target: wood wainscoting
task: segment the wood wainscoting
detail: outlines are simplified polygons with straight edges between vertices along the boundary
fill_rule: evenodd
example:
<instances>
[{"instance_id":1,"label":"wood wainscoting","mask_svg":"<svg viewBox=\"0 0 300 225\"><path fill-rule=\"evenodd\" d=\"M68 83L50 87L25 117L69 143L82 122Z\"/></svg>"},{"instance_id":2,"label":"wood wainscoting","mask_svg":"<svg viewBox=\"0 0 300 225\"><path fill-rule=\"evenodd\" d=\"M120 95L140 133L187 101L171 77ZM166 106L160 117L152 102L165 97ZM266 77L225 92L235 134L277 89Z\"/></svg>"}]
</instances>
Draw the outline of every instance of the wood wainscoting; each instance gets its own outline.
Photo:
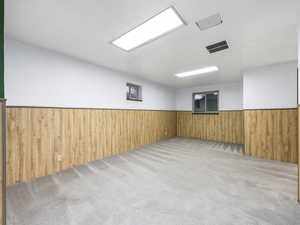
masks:
<instances>
[{"instance_id":1,"label":"wood wainscoting","mask_svg":"<svg viewBox=\"0 0 300 225\"><path fill-rule=\"evenodd\" d=\"M268 109L266 110L245 110L244 113L245 120L244 124L245 128L245 151L246 155L260 158L283 161L286 162L297 163L298 159L298 142L297 138L298 132L297 128L298 120L297 109Z\"/></svg>"},{"instance_id":2,"label":"wood wainscoting","mask_svg":"<svg viewBox=\"0 0 300 225\"><path fill-rule=\"evenodd\" d=\"M194 114L190 111L181 111L177 112L177 135L179 136L199 138L199 139L215 141L243 144L244 140L243 111L241 110L234 111L221 111L217 114Z\"/></svg>"},{"instance_id":3,"label":"wood wainscoting","mask_svg":"<svg viewBox=\"0 0 300 225\"><path fill-rule=\"evenodd\" d=\"M249 156L295 163L298 161L298 116L297 109L255 110L222 111L217 114L194 114L190 111L179 112L171 111L129 110L83 109L51 108L25 107L7 107L7 142L8 164L7 168L8 176L7 180L8 184L15 184L51 174L62 170L94 160L128 151L143 145L156 142L162 139L174 136L181 136L199 138L205 140L218 141L232 143L245 144L245 153Z\"/></svg>"},{"instance_id":4,"label":"wood wainscoting","mask_svg":"<svg viewBox=\"0 0 300 225\"><path fill-rule=\"evenodd\" d=\"M143 145L156 142L165 138L176 136L176 111L126 110L84 109L47 108L27 107L9 107L7 110L7 119L8 131L7 136L8 166L8 184L15 184L51 174L59 171L68 168L94 160L99 159L131 150Z\"/></svg>"},{"instance_id":5,"label":"wood wainscoting","mask_svg":"<svg viewBox=\"0 0 300 225\"><path fill-rule=\"evenodd\" d=\"M297 127L298 131L298 201L300 204L300 143L299 145L300 141L300 119L298 119L298 129ZM298 105L298 118L300 118L300 105Z\"/></svg>"}]
</instances>

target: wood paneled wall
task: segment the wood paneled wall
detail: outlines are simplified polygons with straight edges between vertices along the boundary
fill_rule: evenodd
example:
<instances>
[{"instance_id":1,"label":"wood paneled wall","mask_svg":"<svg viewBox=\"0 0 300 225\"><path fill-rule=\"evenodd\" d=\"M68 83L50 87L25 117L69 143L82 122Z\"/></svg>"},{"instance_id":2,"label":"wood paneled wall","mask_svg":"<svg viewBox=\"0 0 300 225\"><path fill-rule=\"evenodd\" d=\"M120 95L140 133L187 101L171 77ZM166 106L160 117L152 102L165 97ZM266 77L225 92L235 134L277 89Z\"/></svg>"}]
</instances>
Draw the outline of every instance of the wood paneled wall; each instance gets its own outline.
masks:
<instances>
[{"instance_id":1,"label":"wood paneled wall","mask_svg":"<svg viewBox=\"0 0 300 225\"><path fill-rule=\"evenodd\" d=\"M300 141L300 119L298 119L298 129L297 127L298 131L298 201L300 204L300 143L299 145ZM300 118L300 106L298 106L298 118Z\"/></svg>"},{"instance_id":2,"label":"wood paneled wall","mask_svg":"<svg viewBox=\"0 0 300 225\"><path fill-rule=\"evenodd\" d=\"M180 136L191 137L198 138L206 140L226 142L231 143L236 143L243 144L244 142L243 112L242 110L238 111L222 111L217 114L194 114L190 111L181 112L177 112L177 135Z\"/></svg>"},{"instance_id":3,"label":"wood paneled wall","mask_svg":"<svg viewBox=\"0 0 300 225\"><path fill-rule=\"evenodd\" d=\"M6 163L6 141L5 143L6 137L6 131L5 133L6 128L6 124L5 119L6 101L2 99L0 99L0 225L5 225L6 223L6 167L5 169Z\"/></svg>"},{"instance_id":4,"label":"wood paneled wall","mask_svg":"<svg viewBox=\"0 0 300 225\"><path fill-rule=\"evenodd\" d=\"M61 170L94 160L113 155L133 149L143 145L155 142L168 137L176 136L176 112L168 111L117 110L81 109L41 108L33 108L11 107L7 109L8 135L7 147L8 151L8 184L14 184L54 173Z\"/></svg>"},{"instance_id":5,"label":"wood paneled wall","mask_svg":"<svg viewBox=\"0 0 300 225\"><path fill-rule=\"evenodd\" d=\"M54 173L58 171L94 160L128 151L143 145L159 141L164 138L175 136L182 136L198 138L206 140L243 144L245 135L245 151L247 155L255 157L294 163L298 162L297 109L272 110L223 111L218 114L193 114L189 112L133 110L72 109L54 108L44 108L8 107L7 112L7 122L8 126L7 139L8 163L8 184L14 184Z\"/></svg>"},{"instance_id":6,"label":"wood paneled wall","mask_svg":"<svg viewBox=\"0 0 300 225\"><path fill-rule=\"evenodd\" d=\"M245 124L245 153L250 156L267 159L296 163L298 161L297 128L298 121L297 114L297 109L278 109L274 110L244 110Z\"/></svg>"}]
</instances>

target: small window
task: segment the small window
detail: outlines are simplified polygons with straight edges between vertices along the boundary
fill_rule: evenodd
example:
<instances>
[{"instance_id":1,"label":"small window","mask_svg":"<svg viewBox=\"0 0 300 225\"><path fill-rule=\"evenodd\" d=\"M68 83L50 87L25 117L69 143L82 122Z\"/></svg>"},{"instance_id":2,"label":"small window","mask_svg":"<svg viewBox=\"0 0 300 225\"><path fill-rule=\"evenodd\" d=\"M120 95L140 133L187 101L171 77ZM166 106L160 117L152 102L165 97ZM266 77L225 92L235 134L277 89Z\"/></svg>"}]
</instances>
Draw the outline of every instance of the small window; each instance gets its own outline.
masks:
<instances>
[{"instance_id":1,"label":"small window","mask_svg":"<svg viewBox=\"0 0 300 225\"><path fill-rule=\"evenodd\" d=\"M193 93L193 100L192 98L193 104L193 113L218 113L218 103L219 91L211 91L209 92Z\"/></svg>"},{"instance_id":2,"label":"small window","mask_svg":"<svg viewBox=\"0 0 300 225\"><path fill-rule=\"evenodd\" d=\"M127 84L127 100L136 101L142 101L142 87L139 85L128 83Z\"/></svg>"}]
</instances>

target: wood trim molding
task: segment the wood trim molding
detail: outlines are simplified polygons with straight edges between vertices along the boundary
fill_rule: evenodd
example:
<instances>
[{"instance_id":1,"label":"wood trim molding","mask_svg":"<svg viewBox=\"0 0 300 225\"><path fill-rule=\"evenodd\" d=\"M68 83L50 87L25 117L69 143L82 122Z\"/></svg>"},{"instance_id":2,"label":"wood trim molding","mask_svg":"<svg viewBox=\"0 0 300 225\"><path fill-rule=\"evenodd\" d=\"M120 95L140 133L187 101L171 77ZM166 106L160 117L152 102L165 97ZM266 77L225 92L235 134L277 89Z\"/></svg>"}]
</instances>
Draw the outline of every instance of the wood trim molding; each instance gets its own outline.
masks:
<instances>
[{"instance_id":1,"label":"wood trim molding","mask_svg":"<svg viewBox=\"0 0 300 225\"><path fill-rule=\"evenodd\" d=\"M21 106L7 105L6 108L29 108L46 109L70 109L87 110L112 110L129 111L161 111L172 112L176 112L176 110L168 110L160 109L162 110L156 109L131 109L113 108L94 108L76 107L60 107L42 106Z\"/></svg>"},{"instance_id":2,"label":"wood trim molding","mask_svg":"<svg viewBox=\"0 0 300 225\"><path fill-rule=\"evenodd\" d=\"M220 110L217 112L230 112L243 111L243 109L238 109L240 110ZM189 112L193 113L193 112L191 111L193 110L176 110L174 111L181 112ZM207 114L205 113L194 113L195 114ZM207 113L208 114L218 114L216 113Z\"/></svg>"},{"instance_id":3,"label":"wood trim molding","mask_svg":"<svg viewBox=\"0 0 300 225\"><path fill-rule=\"evenodd\" d=\"M296 107L294 108L271 108L257 109L243 109L243 111L250 111L265 110L295 110L298 108Z\"/></svg>"},{"instance_id":4,"label":"wood trim molding","mask_svg":"<svg viewBox=\"0 0 300 225\"><path fill-rule=\"evenodd\" d=\"M136 109L116 108L109 108L83 107L63 107L43 106L31 106L13 105L7 105L6 108L36 108L63 109L80 109L85 110L83 109L90 110L124 110L129 111L127 110L138 111L161 111L180 112L191 112L192 114L192 110L178 110L154 109ZM245 111L264 110L284 110L297 109L297 107L293 108L274 108L254 109L246 109L226 110L220 110L217 112L228 112ZM209 114L218 114L216 113L206 113ZM197 114L202 114L200 113L194 113ZM0 99L1 101L1 97Z\"/></svg>"},{"instance_id":5,"label":"wood trim molding","mask_svg":"<svg viewBox=\"0 0 300 225\"><path fill-rule=\"evenodd\" d=\"M248 111L263 110L286 110L297 109L297 107L293 108L272 108L256 109L245 109L229 110L220 110L217 112L228 112L243 111ZM174 111L181 112L191 112L192 114L192 110L176 110ZM299 105L300 107L300 104Z\"/></svg>"}]
</instances>

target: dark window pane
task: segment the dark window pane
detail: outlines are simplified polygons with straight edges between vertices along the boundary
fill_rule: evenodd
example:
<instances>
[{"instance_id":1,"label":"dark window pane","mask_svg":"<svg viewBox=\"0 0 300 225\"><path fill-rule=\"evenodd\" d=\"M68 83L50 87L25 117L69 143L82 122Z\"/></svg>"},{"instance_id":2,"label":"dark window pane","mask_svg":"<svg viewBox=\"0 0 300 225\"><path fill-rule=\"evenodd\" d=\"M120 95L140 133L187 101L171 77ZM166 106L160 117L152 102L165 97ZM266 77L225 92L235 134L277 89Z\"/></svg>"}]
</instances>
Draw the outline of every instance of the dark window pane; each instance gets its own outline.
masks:
<instances>
[{"instance_id":1,"label":"dark window pane","mask_svg":"<svg viewBox=\"0 0 300 225\"><path fill-rule=\"evenodd\" d=\"M194 97L194 112L205 112L205 95L201 94L195 94Z\"/></svg>"},{"instance_id":2,"label":"dark window pane","mask_svg":"<svg viewBox=\"0 0 300 225\"><path fill-rule=\"evenodd\" d=\"M218 92L214 92L216 93L208 94L206 95L207 99L207 112L214 112L218 111Z\"/></svg>"},{"instance_id":3,"label":"dark window pane","mask_svg":"<svg viewBox=\"0 0 300 225\"><path fill-rule=\"evenodd\" d=\"M127 94L127 100L142 100L142 87L138 85L127 83L127 89L128 87Z\"/></svg>"}]
</instances>

